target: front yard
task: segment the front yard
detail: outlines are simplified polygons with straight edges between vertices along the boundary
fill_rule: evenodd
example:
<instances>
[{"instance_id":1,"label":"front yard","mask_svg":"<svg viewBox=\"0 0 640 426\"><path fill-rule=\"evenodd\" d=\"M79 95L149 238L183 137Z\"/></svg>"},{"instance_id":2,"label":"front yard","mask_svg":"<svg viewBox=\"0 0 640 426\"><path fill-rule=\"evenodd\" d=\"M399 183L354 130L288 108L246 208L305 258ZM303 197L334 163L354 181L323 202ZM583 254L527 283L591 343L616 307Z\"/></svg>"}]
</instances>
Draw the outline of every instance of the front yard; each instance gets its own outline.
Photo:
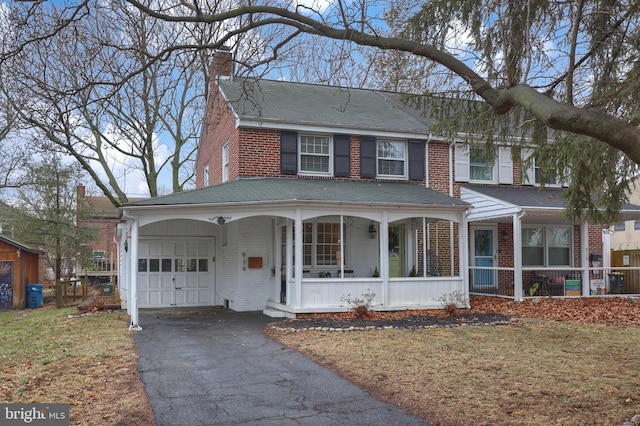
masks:
<instances>
[{"instance_id":1,"label":"front yard","mask_svg":"<svg viewBox=\"0 0 640 426\"><path fill-rule=\"evenodd\" d=\"M640 305L628 299L601 298L564 300L544 299L517 304L504 299L474 298L471 313L497 312L526 319L504 325L339 332L319 331L283 332L267 327L269 335L334 370L379 398L397 405L437 425L619 425L640 412L640 389L638 382L640 355L637 346L640 329ZM77 310L44 308L0 313L0 399L4 402L53 402L71 404L71 425L153 425L153 415L137 371L135 346L126 325L128 317L123 312L101 313L80 317L68 317ZM443 314L431 311L423 314Z\"/></svg>"}]
</instances>

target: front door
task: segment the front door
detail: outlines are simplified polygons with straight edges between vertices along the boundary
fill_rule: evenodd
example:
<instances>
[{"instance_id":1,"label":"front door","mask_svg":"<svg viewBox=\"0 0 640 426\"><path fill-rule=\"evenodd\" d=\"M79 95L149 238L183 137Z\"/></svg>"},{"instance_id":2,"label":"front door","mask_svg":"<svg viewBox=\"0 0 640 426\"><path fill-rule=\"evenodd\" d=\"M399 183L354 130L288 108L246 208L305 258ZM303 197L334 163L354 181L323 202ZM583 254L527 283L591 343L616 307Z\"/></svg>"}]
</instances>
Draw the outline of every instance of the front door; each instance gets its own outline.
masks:
<instances>
[{"instance_id":1,"label":"front door","mask_svg":"<svg viewBox=\"0 0 640 426\"><path fill-rule=\"evenodd\" d=\"M496 239L497 227L486 226L488 227L476 227L472 228L471 237L472 235L471 244L472 242L471 252L472 256L471 263L474 266L472 276L472 286L471 291L485 293L493 293L497 292L497 276L496 271L492 268L496 266L497 258L497 243Z\"/></svg>"},{"instance_id":2,"label":"front door","mask_svg":"<svg viewBox=\"0 0 640 426\"><path fill-rule=\"evenodd\" d=\"M400 277L404 276L404 225L389 225L389 277Z\"/></svg>"}]
</instances>

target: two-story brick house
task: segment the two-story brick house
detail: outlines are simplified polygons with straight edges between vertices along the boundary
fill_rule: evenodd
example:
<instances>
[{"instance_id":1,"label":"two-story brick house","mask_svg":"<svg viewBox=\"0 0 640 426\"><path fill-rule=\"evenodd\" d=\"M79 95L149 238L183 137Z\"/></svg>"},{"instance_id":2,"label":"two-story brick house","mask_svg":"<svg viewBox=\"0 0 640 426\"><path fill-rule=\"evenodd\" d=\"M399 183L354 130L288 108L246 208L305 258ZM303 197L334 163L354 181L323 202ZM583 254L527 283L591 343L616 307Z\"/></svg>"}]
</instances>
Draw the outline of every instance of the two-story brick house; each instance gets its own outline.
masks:
<instances>
[{"instance_id":1,"label":"two-story brick house","mask_svg":"<svg viewBox=\"0 0 640 426\"><path fill-rule=\"evenodd\" d=\"M229 52L217 52L212 69L212 84L197 160L197 189L129 204L121 210L124 221L118 226L124 257L123 301L131 311L133 325L137 325L137 307L224 305L236 310L263 309L291 313L347 310L356 299L369 299L376 310L439 308L443 297L456 293L468 304L469 291L510 295L520 299L530 287L530 279L523 267L532 263L541 269L557 266L556 257L560 255L564 273L582 267L587 252L603 252L600 227L564 222L557 189L538 190L535 186L535 168L525 173L530 179L521 178L520 159L532 153L499 146L496 156L479 155L456 141L429 134L434 121L402 103L397 93L233 77Z\"/></svg>"}]
</instances>

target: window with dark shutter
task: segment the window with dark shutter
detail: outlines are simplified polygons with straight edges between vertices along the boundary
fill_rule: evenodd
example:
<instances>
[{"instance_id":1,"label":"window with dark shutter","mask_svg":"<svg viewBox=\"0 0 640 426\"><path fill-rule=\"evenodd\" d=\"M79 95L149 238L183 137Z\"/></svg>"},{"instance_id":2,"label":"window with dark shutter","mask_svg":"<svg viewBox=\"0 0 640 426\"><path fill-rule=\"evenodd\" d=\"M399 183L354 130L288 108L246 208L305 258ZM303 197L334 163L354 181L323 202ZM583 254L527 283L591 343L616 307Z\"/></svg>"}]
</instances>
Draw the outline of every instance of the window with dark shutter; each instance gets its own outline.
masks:
<instances>
[{"instance_id":1,"label":"window with dark shutter","mask_svg":"<svg viewBox=\"0 0 640 426\"><path fill-rule=\"evenodd\" d=\"M350 176L350 135L335 134L333 138L334 142L334 176L341 177L346 177Z\"/></svg>"},{"instance_id":2,"label":"window with dark shutter","mask_svg":"<svg viewBox=\"0 0 640 426\"><path fill-rule=\"evenodd\" d=\"M425 176L425 142L421 140L409 140L409 179L416 180L424 180Z\"/></svg>"},{"instance_id":3,"label":"window with dark shutter","mask_svg":"<svg viewBox=\"0 0 640 426\"><path fill-rule=\"evenodd\" d=\"M296 132L286 131L281 131L280 155L281 169L281 173L286 174L297 174L298 169L297 164L297 150L298 140Z\"/></svg>"},{"instance_id":4,"label":"window with dark shutter","mask_svg":"<svg viewBox=\"0 0 640 426\"><path fill-rule=\"evenodd\" d=\"M360 136L360 177L375 178L376 176L376 140L374 137L366 136Z\"/></svg>"}]
</instances>

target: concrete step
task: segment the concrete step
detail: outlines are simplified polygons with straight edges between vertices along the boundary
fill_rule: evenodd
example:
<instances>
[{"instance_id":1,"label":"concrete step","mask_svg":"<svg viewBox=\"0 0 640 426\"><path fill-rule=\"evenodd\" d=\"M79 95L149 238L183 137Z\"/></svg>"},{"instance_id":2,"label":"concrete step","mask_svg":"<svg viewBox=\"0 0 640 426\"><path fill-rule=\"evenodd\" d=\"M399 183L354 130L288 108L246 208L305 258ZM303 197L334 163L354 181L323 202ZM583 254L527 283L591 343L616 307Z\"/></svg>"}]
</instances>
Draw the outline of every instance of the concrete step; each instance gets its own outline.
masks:
<instances>
[{"instance_id":1,"label":"concrete step","mask_svg":"<svg viewBox=\"0 0 640 426\"><path fill-rule=\"evenodd\" d=\"M287 312L270 307L263 310L263 314L273 318L295 318L295 314L293 313Z\"/></svg>"}]
</instances>

